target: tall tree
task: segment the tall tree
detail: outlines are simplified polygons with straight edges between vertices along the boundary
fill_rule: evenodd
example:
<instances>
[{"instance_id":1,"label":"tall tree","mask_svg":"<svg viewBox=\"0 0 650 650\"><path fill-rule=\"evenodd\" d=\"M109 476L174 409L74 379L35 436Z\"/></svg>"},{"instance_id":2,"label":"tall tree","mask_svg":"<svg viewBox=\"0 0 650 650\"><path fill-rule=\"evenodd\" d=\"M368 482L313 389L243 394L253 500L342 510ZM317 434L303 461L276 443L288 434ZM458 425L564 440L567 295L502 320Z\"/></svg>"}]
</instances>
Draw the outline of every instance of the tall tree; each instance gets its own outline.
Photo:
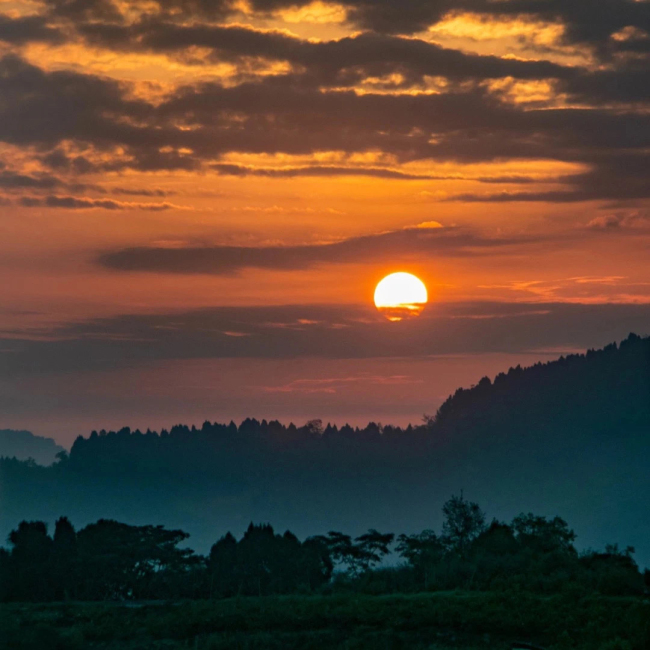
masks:
<instances>
[{"instance_id":1,"label":"tall tree","mask_svg":"<svg viewBox=\"0 0 650 650\"><path fill-rule=\"evenodd\" d=\"M444 521L442 531L443 540L452 551L458 553L461 557L465 555L469 545L485 529L485 515L477 503L466 500L461 492L460 496L452 496L443 506Z\"/></svg>"},{"instance_id":2,"label":"tall tree","mask_svg":"<svg viewBox=\"0 0 650 650\"><path fill-rule=\"evenodd\" d=\"M360 536L355 539L357 552L356 564L357 566L357 572L365 572L381 562L383 558L390 553L390 547L395 537L393 533L381 533L375 529L370 529L368 532Z\"/></svg>"},{"instance_id":3,"label":"tall tree","mask_svg":"<svg viewBox=\"0 0 650 650\"><path fill-rule=\"evenodd\" d=\"M132 526L111 520L101 520L79 531L77 536L80 560L81 584L85 597L90 600L103 599L121 599L150 598L165 592L165 582L172 574L185 572L200 561L191 549L178 549L178 544L188 538L188 534L180 530L167 530L162 526Z\"/></svg>"},{"instance_id":4,"label":"tall tree","mask_svg":"<svg viewBox=\"0 0 650 650\"><path fill-rule=\"evenodd\" d=\"M237 542L234 536L229 532L217 541L212 547L209 555L208 564L210 585L209 589L210 597L217 596L233 596L237 591L238 586L237 563Z\"/></svg>"},{"instance_id":5,"label":"tall tree","mask_svg":"<svg viewBox=\"0 0 650 650\"><path fill-rule=\"evenodd\" d=\"M52 538L48 535L46 523L39 521L22 521L17 528L10 533L8 540L11 547L11 561L13 568L13 590L14 598L18 600L39 601L46 601L51 599L53 592L52 578L50 567L50 557L52 550Z\"/></svg>"},{"instance_id":6,"label":"tall tree","mask_svg":"<svg viewBox=\"0 0 650 650\"><path fill-rule=\"evenodd\" d=\"M436 566L441 562L445 549L443 542L433 530L425 530L418 534L410 535L401 534L398 538L398 544L396 548L398 554L405 558L414 569L423 582L424 588L427 591L431 583L431 578Z\"/></svg>"},{"instance_id":7,"label":"tall tree","mask_svg":"<svg viewBox=\"0 0 650 650\"><path fill-rule=\"evenodd\" d=\"M535 515L531 513L526 514L522 513L513 520L512 525L516 538L521 544L542 552L561 551L575 553L573 543L576 538L575 532L569 528L565 520L557 516L550 520L545 517Z\"/></svg>"},{"instance_id":8,"label":"tall tree","mask_svg":"<svg viewBox=\"0 0 650 650\"><path fill-rule=\"evenodd\" d=\"M76 532L67 517L61 517L56 521L52 549L52 574L55 592L55 599L60 600L66 600L76 595L76 589L78 573L78 558Z\"/></svg>"}]
</instances>

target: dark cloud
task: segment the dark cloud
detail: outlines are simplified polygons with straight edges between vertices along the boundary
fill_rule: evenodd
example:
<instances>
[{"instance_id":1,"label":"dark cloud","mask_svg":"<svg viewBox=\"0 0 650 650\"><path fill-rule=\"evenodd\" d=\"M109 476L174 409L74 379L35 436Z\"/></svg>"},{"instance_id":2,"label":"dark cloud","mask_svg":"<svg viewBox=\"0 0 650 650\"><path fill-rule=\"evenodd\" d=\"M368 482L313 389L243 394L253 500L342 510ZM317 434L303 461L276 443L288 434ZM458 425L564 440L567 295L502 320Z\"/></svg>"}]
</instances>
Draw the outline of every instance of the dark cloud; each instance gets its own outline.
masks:
<instances>
[{"instance_id":1,"label":"dark cloud","mask_svg":"<svg viewBox=\"0 0 650 650\"><path fill-rule=\"evenodd\" d=\"M479 79L493 79L507 76L519 79L570 78L576 76L576 70L544 61L528 61L467 53L419 40L369 33L364 33L334 41L312 42L278 32L260 31L238 26L202 25L185 25L148 19L136 24L123 27L93 23L79 28L81 33L92 43L127 49L142 49L183 53L188 47L195 46L212 49L214 59L235 61L248 57L287 61L304 72L304 76L314 85L351 86L370 76L379 76L400 73L404 78L396 87L409 87L423 82L426 76L436 76L456 80Z\"/></svg>"},{"instance_id":2,"label":"dark cloud","mask_svg":"<svg viewBox=\"0 0 650 650\"><path fill-rule=\"evenodd\" d=\"M468 178L460 175L434 175L407 173L392 169L375 167L326 166L316 165L300 167L264 168L222 163L212 164L211 168L223 175L243 177L248 176L259 176L273 178L315 177L344 176L365 176L381 178L407 180L472 180L477 182L495 184L526 184L536 182L535 178L516 175L496 176L492 177L484 176Z\"/></svg>"},{"instance_id":3,"label":"dark cloud","mask_svg":"<svg viewBox=\"0 0 650 650\"><path fill-rule=\"evenodd\" d=\"M116 195L137 196L160 197L165 197L177 194L177 192L172 190L167 190L159 188L140 188L136 187L132 188L124 187L114 187L109 189L111 193Z\"/></svg>"},{"instance_id":4,"label":"dark cloud","mask_svg":"<svg viewBox=\"0 0 650 650\"><path fill-rule=\"evenodd\" d=\"M431 304L419 318L397 324L389 322L369 306L313 305L266 307L225 307L181 313L150 315L129 315L78 323L27 335L18 331L0 340L0 377L51 372L136 367L156 360L230 358L294 358L299 357L353 359L383 357L415 357L421 359L429 355L466 354L493 352L517 353L548 348L583 348L601 346L603 342L625 338L629 329L647 333L650 316L650 305L591 305L546 303L524 304L500 303Z\"/></svg>"},{"instance_id":5,"label":"dark cloud","mask_svg":"<svg viewBox=\"0 0 650 650\"><path fill-rule=\"evenodd\" d=\"M288 60L293 67L290 73L273 77L255 76L255 66L243 65L234 83L205 82L178 87L159 103L136 99L131 86L103 77L69 71L46 72L13 54L0 59L0 141L31 149L41 163L58 174L78 175L135 169L141 171L214 169L223 174L280 177L361 174L389 179L438 180L439 176L402 172L399 163L422 160L468 163L523 159L555 160L584 165L588 172L558 180L562 187L529 192L459 195L456 199L498 201L573 201L649 197L650 113L645 109L648 99L648 61L645 57L614 58L610 66L593 71L550 63L479 55L444 48L418 39L393 36L405 25L435 20L450 9L474 9L488 16L526 15L571 22L570 38L593 42L608 35L630 25L641 32L646 25L648 3L606 0L591 12L582 0L559 4L553 0L448 3L379 1L346 3L351 19L374 31L330 42L311 42L281 33L214 24L230 10L228 3L160 1L157 13L149 8L136 22L124 20L118 5L107 1L54 0L45 4L51 20L106 47L167 51L187 55L189 45L210 47L215 60ZM391 167L307 166L281 170L240 166L219 161L229 153L307 155L332 149L348 154L379 150L396 160ZM581 108L517 106L482 82L493 79L546 80ZM417 94L385 92L421 86L431 75L449 80L443 93ZM379 91L359 95L351 88L370 75ZM290 5L276 0L261 0L253 6L262 13ZM385 30L380 25L394 20L395 29Z\"/></svg>"},{"instance_id":6,"label":"dark cloud","mask_svg":"<svg viewBox=\"0 0 650 650\"><path fill-rule=\"evenodd\" d=\"M650 31L650 10L647 3L630 0L513 0L506 2L493 2L489 0L342 0L340 4L346 9L349 22L359 28L385 34L413 34L424 30L438 22L451 12L471 11L487 18L516 18L524 16L535 20L563 23L565 28L565 42L590 45L604 57L616 49L617 43L610 37L630 25L642 30ZM182 22L190 20L220 20L236 11L236 4L228 0L159 0L157 15ZM49 0L57 15L66 15L77 20L93 18L118 23L124 19L116 8L109 0L94 0L88 3L81 0ZM261 16L282 9L306 6L313 0L252 0L250 6ZM129 3L132 8L144 8L144 3L136 0ZM151 14L151 3L146 12Z\"/></svg>"},{"instance_id":7,"label":"dark cloud","mask_svg":"<svg viewBox=\"0 0 650 650\"><path fill-rule=\"evenodd\" d=\"M564 191L550 191L546 192L504 192L480 194L481 193L460 193L447 198L444 200L451 202L482 203L480 202L491 203L530 202L537 202L541 201L559 203L568 203L589 200L594 198L580 192Z\"/></svg>"},{"instance_id":8,"label":"dark cloud","mask_svg":"<svg viewBox=\"0 0 650 650\"><path fill-rule=\"evenodd\" d=\"M29 190L33 192L44 192L56 189L63 189L73 192L92 192L102 194L110 193L114 195L129 196L144 196L161 198L177 194L177 192L160 188L126 187L121 186L108 188L95 184L72 182L49 173L40 172L29 174L23 174L0 165L0 190L7 192L22 191ZM50 199L42 200L37 197L32 197L31 205L52 205L52 207L60 207L54 204L58 201ZM83 201L94 201L94 199L80 199L79 206L83 205Z\"/></svg>"},{"instance_id":9,"label":"dark cloud","mask_svg":"<svg viewBox=\"0 0 650 650\"><path fill-rule=\"evenodd\" d=\"M152 111L148 103L125 99L124 88L117 82L103 78L66 71L45 72L14 55L8 55L0 59L0 140L17 145L37 144L54 146L64 140L90 142L97 146L109 146L121 141L137 142L143 138L143 131L124 122L124 117L143 118Z\"/></svg>"},{"instance_id":10,"label":"dark cloud","mask_svg":"<svg viewBox=\"0 0 650 650\"><path fill-rule=\"evenodd\" d=\"M128 202L115 201L110 199L102 199L67 196L48 195L44 198L26 197L22 197L19 201L23 207L43 207L73 209L71 210L85 209L128 210L132 209L159 212L174 208L178 209L181 206L176 206L170 203L150 203Z\"/></svg>"},{"instance_id":11,"label":"dark cloud","mask_svg":"<svg viewBox=\"0 0 650 650\"><path fill-rule=\"evenodd\" d=\"M303 269L324 263L343 263L366 262L389 257L394 260L420 259L431 255L464 256L481 255L489 251L519 250L523 247L541 244L541 238L486 238L461 229L436 227L417 227L403 230L353 238L330 244L291 246L248 247L222 246L179 248L129 248L102 254L98 261L107 268L123 271L151 271L173 273L198 273L229 274L248 268L287 270Z\"/></svg>"},{"instance_id":12,"label":"dark cloud","mask_svg":"<svg viewBox=\"0 0 650 650\"><path fill-rule=\"evenodd\" d=\"M650 229L650 213L638 211L630 213L624 213L604 215L593 218L587 225L588 228L598 231L615 231L645 229Z\"/></svg>"},{"instance_id":13,"label":"dark cloud","mask_svg":"<svg viewBox=\"0 0 650 650\"><path fill-rule=\"evenodd\" d=\"M583 103L589 104L614 103L627 105L642 102L648 102L650 98L650 60L639 62L633 62L621 69L603 70L576 75L559 86L568 93L573 100Z\"/></svg>"},{"instance_id":14,"label":"dark cloud","mask_svg":"<svg viewBox=\"0 0 650 650\"><path fill-rule=\"evenodd\" d=\"M325 92L291 85L288 79L273 79L263 83L247 83L231 88L209 84L183 89L158 108L161 114L182 115L190 123L199 124L218 133L225 148L252 153L286 153L303 154L322 149L337 149L350 152L375 148L392 153L402 160L430 159L478 162L505 159L552 159L592 166L592 171L565 180L573 186L565 191L521 197L526 200L569 201L604 198L639 198L648 196L647 174L650 169L650 160L644 150L650 145L650 118L648 114L608 109L520 109L502 103L481 89L435 95L399 96L370 94L359 96L351 92ZM242 127L226 130L222 125L234 116Z\"/></svg>"},{"instance_id":15,"label":"dark cloud","mask_svg":"<svg viewBox=\"0 0 650 650\"><path fill-rule=\"evenodd\" d=\"M564 24L565 28L563 39L566 43L590 46L601 57L610 59L615 53L630 51L648 51L637 39L615 39L611 37L625 29L634 28L641 33L650 31L650 9L647 2L628 0L511 0L507 2L495 2L488 0L343 0L339 3L346 9L348 22L355 27L381 34L398 34L411 35L425 30L452 13L471 12L479 14L486 20L524 17L534 20ZM50 29L42 23L45 18L55 21L68 20L70 25L91 36L95 35L105 41L124 42L125 32L121 29L129 25L123 10L143 15L143 21L166 21L181 24L215 22L238 13L237 6L232 0L159 0L155 3L138 0L131 0L127 5L106 0L44 0L45 15L32 19L35 25L25 28L27 38L43 38L45 34L38 31ZM258 15L263 16L281 9L296 8L309 5L312 0L254 0L249 4ZM164 34L153 38L165 41Z\"/></svg>"},{"instance_id":16,"label":"dark cloud","mask_svg":"<svg viewBox=\"0 0 650 650\"><path fill-rule=\"evenodd\" d=\"M601 55L616 48L616 42L611 40L612 35L629 26L634 26L645 31L650 31L650 5L646 2L638 2L634 0L600 0L596 3L589 0L511 0L501 3L484 3L493 5L487 11L495 16L517 16L526 15L533 16L545 21L560 21L566 26L566 32L564 38L566 42L592 45Z\"/></svg>"},{"instance_id":17,"label":"dark cloud","mask_svg":"<svg viewBox=\"0 0 650 650\"><path fill-rule=\"evenodd\" d=\"M532 61L474 54L446 48L421 40L368 32L334 41L311 42L279 32L259 31L240 26L206 25L195 24L189 25L147 19L133 25L121 26L93 23L79 28L84 37L96 44L127 49L146 49L183 54L188 47L195 46L212 49L214 59L236 61L245 57L288 61L299 71L303 79L316 86L352 87L366 78L400 74L400 81L390 80L375 84L377 88L399 89L422 85L427 77L442 77L451 81L482 80L503 78L524 79L552 79L560 81L557 92L566 92L573 100L586 103L609 101L625 103L649 100L648 60L631 60L612 69L592 71L583 68L562 66L544 60Z\"/></svg>"},{"instance_id":18,"label":"dark cloud","mask_svg":"<svg viewBox=\"0 0 650 650\"><path fill-rule=\"evenodd\" d=\"M53 27L49 26L46 17L37 15L14 18L5 14L0 14L0 41L17 45L21 45L30 42L42 42L59 43L65 40L64 34L59 30Z\"/></svg>"},{"instance_id":19,"label":"dark cloud","mask_svg":"<svg viewBox=\"0 0 650 650\"><path fill-rule=\"evenodd\" d=\"M441 178L436 176L419 174L413 174L390 169L365 167L359 168L340 166L315 166L274 169L270 168L257 168L231 164L211 164L211 168L223 175L238 176L260 176L274 178L312 177L322 177L346 175L351 176L367 176L381 178L408 180L431 180Z\"/></svg>"},{"instance_id":20,"label":"dark cloud","mask_svg":"<svg viewBox=\"0 0 650 650\"><path fill-rule=\"evenodd\" d=\"M42 199L34 197L24 196L26 197L21 197L18 201L19 205L29 208L36 207L41 207L43 204Z\"/></svg>"},{"instance_id":21,"label":"dark cloud","mask_svg":"<svg viewBox=\"0 0 650 650\"><path fill-rule=\"evenodd\" d=\"M103 21L120 23L124 20L124 16L118 7L116 3L111 0L42 0L48 14L56 18L66 18L72 21ZM143 2L137 0L134 2L128 3L133 7L144 6Z\"/></svg>"},{"instance_id":22,"label":"dark cloud","mask_svg":"<svg viewBox=\"0 0 650 650\"><path fill-rule=\"evenodd\" d=\"M348 10L348 19L359 27L382 33L401 34L412 34L423 30L439 21L450 12L468 11L478 13L488 18L517 18L523 16L547 22L561 22L566 26L565 41L570 43L588 44L603 52L615 46L609 37L628 26L634 26L650 33L650 7L647 2L638 2L634 0L543 0L509 0L505 2L496 2L488 0L342 0L341 4ZM253 0L252 6L261 11L308 5L311 0Z\"/></svg>"},{"instance_id":23,"label":"dark cloud","mask_svg":"<svg viewBox=\"0 0 650 650\"><path fill-rule=\"evenodd\" d=\"M647 179L650 168L650 157L645 151L635 152L628 151L620 153L614 152L606 154L595 152L592 159L593 169L587 173L559 177L553 180L564 185L565 189L534 192L464 193L451 196L447 201L504 203L511 202L543 202L566 203L599 200L605 198L622 201L627 201L647 198L649 194Z\"/></svg>"},{"instance_id":24,"label":"dark cloud","mask_svg":"<svg viewBox=\"0 0 650 650\"><path fill-rule=\"evenodd\" d=\"M78 175L87 174L97 170L95 165L82 155L70 156L60 149L55 149L40 157L40 161L47 167L54 170L73 173Z\"/></svg>"},{"instance_id":25,"label":"dark cloud","mask_svg":"<svg viewBox=\"0 0 650 650\"><path fill-rule=\"evenodd\" d=\"M23 174L13 171L2 169L0 172L0 188L4 190L24 189L47 190L63 185L63 182L58 178L49 174L37 174L33 175Z\"/></svg>"}]
</instances>

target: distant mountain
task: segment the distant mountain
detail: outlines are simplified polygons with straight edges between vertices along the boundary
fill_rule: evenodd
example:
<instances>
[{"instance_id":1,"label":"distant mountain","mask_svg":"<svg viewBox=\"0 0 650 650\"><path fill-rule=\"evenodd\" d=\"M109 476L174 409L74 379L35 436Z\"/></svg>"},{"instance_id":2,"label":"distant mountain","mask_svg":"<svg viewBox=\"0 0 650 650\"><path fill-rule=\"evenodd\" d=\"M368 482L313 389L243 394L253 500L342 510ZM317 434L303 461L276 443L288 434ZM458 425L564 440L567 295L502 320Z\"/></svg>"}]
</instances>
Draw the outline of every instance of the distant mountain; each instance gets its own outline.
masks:
<instances>
[{"instance_id":1,"label":"distant mountain","mask_svg":"<svg viewBox=\"0 0 650 650\"><path fill-rule=\"evenodd\" d=\"M5 429L0 431L0 457L16 458L20 460L26 460L31 458L39 464L44 465L49 465L55 462L57 453L64 451L64 448L58 445L53 439L39 436L25 430L17 430Z\"/></svg>"},{"instance_id":2,"label":"distant mountain","mask_svg":"<svg viewBox=\"0 0 650 650\"><path fill-rule=\"evenodd\" d=\"M453 394L425 424L404 429L371 423L364 429L331 426L315 421L301 427L248 419L239 425L206 422L201 428L178 426L159 433L134 431L96 432L75 442L68 457L46 469L11 460L0 461L0 494L4 494L0 518L0 540L22 519L50 520L64 513L78 526L106 516L133 524L160 523L190 531L192 546L202 552L228 529L240 535L251 521L272 522L277 529L289 528L300 536L337 530L358 534L371 527L397 533L440 527L440 506L453 493L463 492L493 516L507 521L524 510L567 519L578 533L578 545L600 547L611 542L635 545L639 563L650 564L650 339L631 335L620 344L523 369L518 367Z\"/></svg>"}]
</instances>

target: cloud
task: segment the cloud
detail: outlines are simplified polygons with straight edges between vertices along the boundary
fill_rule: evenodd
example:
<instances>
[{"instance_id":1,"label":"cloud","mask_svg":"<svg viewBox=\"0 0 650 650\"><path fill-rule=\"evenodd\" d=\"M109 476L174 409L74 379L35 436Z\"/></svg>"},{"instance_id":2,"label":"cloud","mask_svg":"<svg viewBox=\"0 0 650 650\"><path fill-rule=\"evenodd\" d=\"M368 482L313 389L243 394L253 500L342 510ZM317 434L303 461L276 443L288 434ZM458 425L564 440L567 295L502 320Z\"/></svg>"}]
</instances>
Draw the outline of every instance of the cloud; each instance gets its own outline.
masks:
<instances>
[{"instance_id":1,"label":"cloud","mask_svg":"<svg viewBox=\"0 0 650 650\"><path fill-rule=\"evenodd\" d=\"M126 187L113 187L108 190L104 190L116 195L139 196L160 197L164 197L176 195L178 193L173 190L169 190L158 188Z\"/></svg>"},{"instance_id":2,"label":"cloud","mask_svg":"<svg viewBox=\"0 0 650 650\"><path fill-rule=\"evenodd\" d=\"M513 160L552 160L584 167L587 172L557 181L561 188L536 187L527 192L462 193L449 200L501 202L538 201L561 203L593 200L649 198L650 149L649 62L645 34L650 31L649 3L624 0L549 0L496 2L436 0L350 0L343 3L349 22L365 31L329 41L306 40L286 32L233 24L238 11L233 3L180 0L113 2L109 0L47 0L38 15L23 18L1 17L0 32L16 37L0 64L0 141L13 145L56 174L67 174L68 194L73 177L129 170L202 172L210 168L222 174L276 177L359 175L400 180L441 180L434 174L401 170L399 165L413 161L450 162L458 165ZM525 18L563 24L566 43L588 45L605 63L599 66L560 65L551 61L476 54L426 41L419 32L454 12L472 11L486 21ZM22 46L31 40L60 38L63 33L69 43L123 52L164 53L196 68L196 83L168 83L166 93L149 99L142 82L126 82L70 69L45 69L21 59ZM229 163L228 154L316 156L333 150L344 155L379 151L391 165L327 165L317 162L281 169ZM519 106L490 81L545 81L549 98ZM279 10L309 4L300 0L256 0L248 5L260 24ZM231 64L232 75L222 81L204 73L204 65ZM50 183L45 174L16 170L14 182ZM257 74L261 61L289 64L271 75ZM493 182L530 182L504 177ZM191 54L200 47L201 57Z\"/></svg>"},{"instance_id":3,"label":"cloud","mask_svg":"<svg viewBox=\"0 0 650 650\"><path fill-rule=\"evenodd\" d=\"M356 167L315 165L302 167L274 168L259 168L232 164L216 163L210 166L221 175L240 176L259 176L273 178L318 177L343 176L364 176L380 178L406 180L432 180L440 178L439 176L420 174L414 174L391 169L375 167Z\"/></svg>"},{"instance_id":4,"label":"cloud","mask_svg":"<svg viewBox=\"0 0 650 650\"><path fill-rule=\"evenodd\" d=\"M54 18L59 19L66 18L72 21L101 21L118 23L124 20L124 16L116 4L111 0L45 0L45 4L48 11ZM136 0L129 3L125 3L124 8L127 8L130 4L132 8L143 7L144 3Z\"/></svg>"},{"instance_id":5,"label":"cloud","mask_svg":"<svg viewBox=\"0 0 650 650\"><path fill-rule=\"evenodd\" d=\"M125 99L125 89L118 81L67 71L46 72L14 55L8 55L0 59L0 91L3 101L0 105L0 139L5 142L20 146L35 144L54 147L63 141L91 142L102 149L137 137L141 130L122 122L125 116L145 118L153 108L145 102ZM112 120L111 115L120 117Z\"/></svg>"},{"instance_id":6,"label":"cloud","mask_svg":"<svg viewBox=\"0 0 650 650\"><path fill-rule=\"evenodd\" d=\"M632 28L646 32L650 31L650 11L645 3L632 0L601 0L596 3L585 0L510 0L506 2L490 2L486 0L340 0L336 3L344 8L348 25L382 34L415 34L426 30L452 13L472 12L487 19L514 19L524 16L534 20L564 24L563 40L567 43L589 45L603 57L626 47L627 39L611 37L621 34L622 30ZM99 24L116 28L126 25L127 19L122 10L127 10L133 15L182 23L194 22L202 24L221 20L238 14L238 4L228 0L159 0L155 2L132 0L119 6L109 0L93 0L85 3L74 0L49 0L47 4L50 14L58 20L65 19L74 24ZM252 0L246 4L257 18L263 18L284 9L297 9L311 5L313 0Z\"/></svg>"},{"instance_id":7,"label":"cloud","mask_svg":"<svg viewBox=\"0 0 650 650\"><path fill-rule=\"evenodd\" d=\"M49 195L44 198L26 197L22 197L19 201L21 206L30 208L35 207L62 208L75 210L92 209L98 208L108 210L126 210L133 209L156 212L172 209L188 209L181 206L166 202L156 203L126 202L107 199L85 198L70 196Z\"/></svg>"},{"instance_id":8,"label":"cloud","mask_svg":"<svg viewBox=\"0 0 650 650\"><path fill-rule=\"evenodd\" d=\"M172 248L128 248L101 254L97 261L105 268L122 271L151 271L169 273L197 273L230 274L249 268L284 270L303 269L326 263L361 263L383 258L389 258L394 260L421 259L431 255L464 256L481 255L489 251L520 250L530 245L540 245L540 237L487 238L463 229L437 227L431 228L414 227L402 230L352 238L333 243L316 245L255 247L223 246Z\"/></svg>"},{"instance_id":9,"label":"cloud","mask_svg":"<svg viewBox=\"0 0 650 650\"><path fill-rule=\"evenodd\" d=\"M37 174L23 174L12 170L2 169L0 172L0 188L4 190L24 189L47 190L63 185L63 182L58 178L50 174L45 173Z\"/></svg>"},{"instance_id":10,"label":"cloud","mask_svg":"<svg viewBox=\"0 0 650 650\"><path fill-rule=\"evenodd\" d=\"M284 385L263 387L264 392L275 393L296 393L311 394L318 393L335 394L353 384L376 385L405 385L424 382L420 379L415 379L407 375L380 375L362 374L357 376L321 379L296 379Z\"/></svg>"},{"instance_id":11,"label":"cloud","mask_svg":"<svg viewBox=\"0 0 650 650\"><path fill-rule=\"evenodd\" d=\"M419 318L397 324L388 322L370 306L330 305L309 305L258 307L225 307L169 314L126 315L71 324L41 331L7 331L0 333L0 378L76 370L101 370L143 366L158 360L229 358L314 358L349 359L392 357L423 359L430 355L475 354L494 352L518 353L541 349L600 347L605 342L624 338L632 330L647 335L650 318L650 304L619 304L595 305L548 302L525 304L484 302L430 305ZM232 337L229 331L247 335ZM283 322L287 327L268 326Z\"/></svg>"},{"instance_id":12,"label":"cloud","mask_svg":"<svg viewBox=\"0 0 650 650\"><path fill-rule=\"evenodd\" d=\"M8 169L4 166L0 166L0 190L7 192L28 191L39 193L60 189L76 192L89 192L129 196L168 197L177 193L175 191L158 188L124 187L120 186L107 188L97 184L70 182L58 176L45 172L35 172L27 174ZM49 197L43 201L37 197L32 196L20 198L21 205L34 206L45 205L49 207L104 207L108 209L120 209L120 203L114 201L115 205L100 205L96 199L81 199L71 200L75 197Z\"/></svg>"},{"instance_id":13,"label":"cloud","mask_svg":"<svg viewBox=\"0 0 650 650\"><path fill-rule=\"evenodd\" d=\"M362 28L384 33L403 34L412 34L423 31L438 22L450 12L460 13L467 11L480 14L488 18L515 18L526 16L547 22L559 21L565 25L564 40L569 43L588 44L601 51L613 48L611 35L628 26L633 26L650 32L650 10L646 2L636 2L632 0L601 0L596 3L585 0L510 0L506 2L491 2L487 0L342 0L341 4L346 8L349 21ZM310 0L252 0L253 7L260 10L309 4Z\"/></svg>"},{"instance_id":14,"label":"cloud","mask_svg":"<svg viewBox=\"0 0 650 650\"><path fill-rule=\"evenodd\" d=\"M473 193L460 193L446 198L447 201L504 203L513 202L540 202L566 203L607 199L626 201L649 197L647 174L650 169L650 155L645 151L634 151L628 148L627 151L603 150L584 153L584 161L591 163L592 169L584 173L567 176L561 176L551 181L560 185L563 189L522 192ZM610 133L605 133L602 140L609 139ZM626 136L620 133L621 143ZM641 128L638 133L643 137Z\"/></svg>"},{"instance_id":15,"label":"cloud","mask_svg":"<svg viewBox=\"0 0 650 650\"><path fill-rule=\"evenodd\" d=\"M379 77L399 72L403 79L395 86L405 88L424 82L427 76L443 77L453 80L512 78L525 80L554 78L559 79L570 79L579 74L577 70L545 61L531 61L462 52L422 40L366 32L337 40L317 42L302 39L280 31L258 30L238 25L179 24L148 19L122 28L93 23L82 27L81 32L91 43L127 50L131 49L182 54L187 48L196 47L211 49L214 61L229 61L243 63L242 59L257 59L286 61L314 86L353 86L369 76Z\"/></svg>"},{"instance_id":16,"label":"cloud","mask_svg":"<svg viewBox=\"0 0 650 650\"><path fill-rule=\"evenodd\" d=\"M630 229L646 228L650 228L650 215L646 212L640 212L636 211L631 213L613 214L596 217L587 224L588 228L599 231L618 231Z\"/></svg>"},{"instance_id":17,"label":"cloud","mask_svg":"<svg viewBox=\"0 0 650 650\"><path fill-rule=\"evenodd\" d=\"M313 165L298 167L283 167L277 168L248 166L226 163L215 163L209 167L222 175L227 175L240 177L257 176L272 178L319 177L342 176L364 176L389 179L404 180L460 180L494 184L525 184L537 182L535 178L517 175L467 177L460 174L417 174L384 167L332 165Z\"/></svg>"},{"instance_id":18,"label":"cloud","mask_svg":"<svg viewBox=\"0 0 650 650\"><path fill-rule=\"evenodd\" d=\"M646 2L630 0L600 0L596 3L585 0L510 0L506 2L490 2L486 0L341 0L336 3L343 7L349 26L383 35L399 34L412 35L425 31L450 15L468 12L479 15L485 20L513 20L524 17L530 20L563 25L563 43L590 46L600 57L610 59L618 52L646 50L639 46L644 41L634 35L650 32L650 12ZM68 27L75 27L105 41L123 42L125 31L136 41L137 31L127 29L135 22L167 23L169 28L188 25L197 32L205 25L242 15L238 4L229 0L159 0L155 2L136 0L118 4L108 0L46 0L44 13L38 16L23 18L30 27L23 27L23 39L51 38L48 25L66 22ZM252 0L246 4L254 17L262 20L281 10L309 7L313 0ZM157 33L157 39L164 43L170 40L170 35ZM183 44L191 41L180 39Z\"/></svg>"},{"instance_id":19,"label":"cloud","mask_svg":"<svg viewBox=\"0 0 650 650\"><path fill-rule=\"evenodd\" d=\"M20 45L31 42L39 42L60 43L65 40L64 34L56 28L48 25L48 21L45 16L35 15L14 18L5 14L0 14L0 41L16 45Z\"/></svg>"}]
</instances>

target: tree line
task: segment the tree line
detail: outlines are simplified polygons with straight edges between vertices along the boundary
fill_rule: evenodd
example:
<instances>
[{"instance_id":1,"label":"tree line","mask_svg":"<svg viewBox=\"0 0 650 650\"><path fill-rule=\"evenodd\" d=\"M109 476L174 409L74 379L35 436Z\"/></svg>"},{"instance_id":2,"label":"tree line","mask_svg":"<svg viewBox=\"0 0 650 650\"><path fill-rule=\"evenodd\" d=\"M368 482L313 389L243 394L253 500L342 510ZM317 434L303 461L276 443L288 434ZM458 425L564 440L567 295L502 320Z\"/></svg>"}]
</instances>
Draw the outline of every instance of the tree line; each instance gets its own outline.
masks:
<instances>
[{"instance_id":1,"label":"tree line","mask_svg":"<svg viewBox=\"0 0 650 650\"><path fill-rule=\"evenodd\" d=\"M442 531L427 530L412 535L385 533L372 529L356 538L337 531L300 540L289 531L279 535L269 524L251 524L239 540L229 532L216 542L205 557L184 546L188 533L153 525L135 526L104 518L77 531L66 517L58 518L51 536L44 521L23 521L9 534L8 547L0 549L0 601L76 601L196 599L281 594L329 593L348 590L372 593L418 592L457 589L484 591L516 590L552 594L570 589L613 595L641 595L650 588L650 572L641 573L633 557L634 549L609 546L603 551L578 552L574 546L575 534L563 519L521 514L508 524L494 520L487 525L484 510L460 494L444 503ZM398 557L400 562L385 563L391 553Z\"/></svg>"},{"instance_id":2,"label":"tree line","mask_svg":"<svg viewBox=\"0 0 650 650\"><path fill-rule=\"evenodd\" d=\"M501 435L513 431L527 442L541 429L557 432L558 441L567 431L636 431L650 425L650 338L631 334L619 344L612 343L599 350L565 356L547 363L537 363L527 368L513 367L492 379L485 377L469 389L460 388L443 403L433 416L425 415L422 424L402 427L372 422L363 428L344 425L340 427L314 419L299 427L293 424L248 418L239 425L205 421L201 427L178 425L160 432L135 430L125 427L118 431L93 431L88 438L78 436L69 454L58 454L65 468L79 472L110 471L115 468L142 468L144 472L182 463L185 458L194 471L201 468L201 457L216 451L220 458L240 457L242 450L255 462L255 450L266 456L270 450L283 455L283 462L295 460L299 465L306 455L329 460L329 452L337 458L342 452L353 457L358 450L368 459L369 452L378 454L372 460L385 459L399 453L421 459L424 451L436 450L441 439L453 438L465 450L483 439L486 431L498 431ZM294 456L285 453L290 446Z\"/></svg>"}]
</instances>

